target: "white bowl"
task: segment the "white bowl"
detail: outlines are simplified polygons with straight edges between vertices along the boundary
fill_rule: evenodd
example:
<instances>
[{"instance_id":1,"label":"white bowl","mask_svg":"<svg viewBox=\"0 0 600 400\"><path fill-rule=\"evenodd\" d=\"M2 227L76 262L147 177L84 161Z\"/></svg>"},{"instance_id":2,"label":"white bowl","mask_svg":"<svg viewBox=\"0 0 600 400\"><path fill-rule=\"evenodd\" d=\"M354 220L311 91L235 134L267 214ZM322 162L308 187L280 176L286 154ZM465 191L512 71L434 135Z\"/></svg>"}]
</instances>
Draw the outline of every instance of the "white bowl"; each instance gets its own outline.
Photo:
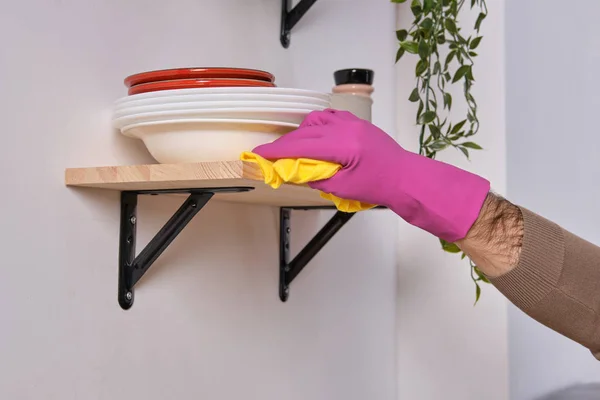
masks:
<instances>
[{"instance_id":1,"label":"white bowl","mask_svg":"<svg viewBox=\"0 0 600 400\"><path fill-rule=\"evenodd\" d=\"M227 94L231 95L248 94L290 95L307 97L320 99L328 102L330 98L330 94L302 89L274 87L217 87L215 88L180 89L148 92L124 97L115 101L114 106L131 101L154 98L174 96L214 94Z\"/></svg>"},{"instance_id":2,"label":"white bowl","mask_svg":"<svg viewBox=\"0 0 600 400\"><path fill-rule=\"evenodd\" d=\"M168 120L139 123L123 127L122 134L141 139L154 159L160 163L185 163L239 160L240 154L245 151L250 151L256 146L270 142L295 129L298 125L287 123L280 123L269 121L233 119L190 119L186 120Z\"/></svg>"},{"instance_id":3,"label":"white bowl","mask_svg":"<svg viewBox=\"0 0 600 400\"><path fill-rule=\"evenodd\" d=\"M320 105L327 108L330 107L330 100L324 100L317 97L273 94L246 94L242 93L238 94L233 93L229 94L222 93L220 94L187 94L168 96L164 96L135 100L122 101L114 106L114 110L119 111L125 108L132 107L156 105L193 102L207 102L230 101L255 101L297 103L304 103L314 105Z\"/></svg>"},{"instance_id":4,"label":"white bowl","mask_svg":"<svg viewBox=\"0 0 600 400\"><path fill-rule=\"evenodd\" d=\"M264 108L270 109L280 108L320 110L326 108L325 106L312 104L303 103L259 101L202 101L198 102L186 102L166 104L159 104L135 107L123 107L114 111L113 118L117 118L139 114L154 112L193 110L218 109L234 108L239 109L251 108L249 109Z\"/></svg>"},{"instance_id":5,"label":"white bowl","mask_svg":"<svg viewBox=\"0 0 600 400\"><path fill-rule=\"evenodd\" d=\"M205 109L164 111L143 113L125 116L113 119L113 126L118 129L122 129L124 126L140 123L170 120L193 119L233 119L256 120L278 122L285 122L299 125L313 109L259 108L225 108L221 109Z\"/></svg>"}]
</instances>

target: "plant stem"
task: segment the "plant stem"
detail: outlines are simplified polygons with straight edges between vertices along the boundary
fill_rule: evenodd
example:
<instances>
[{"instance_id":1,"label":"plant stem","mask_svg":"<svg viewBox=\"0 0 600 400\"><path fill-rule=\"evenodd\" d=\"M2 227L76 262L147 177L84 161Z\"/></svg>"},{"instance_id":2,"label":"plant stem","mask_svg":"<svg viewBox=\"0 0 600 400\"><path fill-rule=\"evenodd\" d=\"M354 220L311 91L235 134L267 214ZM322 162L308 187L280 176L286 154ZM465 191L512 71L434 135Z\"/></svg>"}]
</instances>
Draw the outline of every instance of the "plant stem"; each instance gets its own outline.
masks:
<instances>
[{"instance_id":1,"label":"plant stem","mask_svg":"<svg viewBox=\"0 0 600 400\"><path fill-rule=\"evenodd\" d=\"M430 91L433 90L430 86L430 82L432 74L432 60L434 53L433 49L437 38L437 32L439 21L440 23L439 12L443 7L441 2L436 6L440 9L436 12L432 12L432 16L434 20L434 26L431 32L432 32L429 38L429 42L428 44L431 50L430 51L428 59L428 68L426 78L420 78L424 80L426 94L425 95L425 112L430 111L430 106L429 99ZM427 124L422 124L419 139L419 155L424 155L424 142L425 132ZM434 153L431 158L435 158L435 153ZM438 121L439 124L439 117L437 117Z\"/></svg>"}]
</instances>

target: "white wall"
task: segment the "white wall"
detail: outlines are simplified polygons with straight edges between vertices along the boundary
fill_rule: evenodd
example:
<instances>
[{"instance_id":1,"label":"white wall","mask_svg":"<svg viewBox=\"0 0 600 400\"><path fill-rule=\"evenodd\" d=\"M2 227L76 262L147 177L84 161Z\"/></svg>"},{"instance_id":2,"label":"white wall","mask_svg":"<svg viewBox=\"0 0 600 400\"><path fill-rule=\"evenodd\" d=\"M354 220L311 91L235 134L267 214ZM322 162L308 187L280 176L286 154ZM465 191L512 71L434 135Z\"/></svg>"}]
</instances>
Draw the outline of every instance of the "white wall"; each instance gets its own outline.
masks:
<instances>
[{"instance_id":1,"label":"white wall","mask_svg":"<svg viewBox=\"0 0 600 400\"><path fill-rule=\"evenodd\" d=\"M398 288L398 375L400 399L438 400L443 399L503 400L508 398L508 381L506 301L492 286L485 286L479 304L473 307L475 289L470 279L468 263L453 255L443 253L436 238L401 222L398 255L399 265ZM472 153L472 161L467 163L461 153L450 150L441 153L439 158L480 174L490 179L494 190L503 194L506 187L504 85L504 5L502 0L488 0L489 14L482 26L483 40L479 48L475 71L476 84L473 90L479 106L481 130L475 138L486 150ZM414 63L403 59L397 67L398 95L398 128L400 141L405 147L414 151L418 151L418 130L413 123L416 109L407 99L414 85ZM399 9L398 26L405 27L412 21L410 10L406 4ZM458 87L452 107L457 116L461 113ZM466 26L475 21L472 14L462 22Z\"/></svg>"},{"instance_id":2,"label":"white wall","mask_svg":"<svg viewBox=\"0 0 600 400\"><path fill-rule=\"evenodd\" d=\"M2 195L2 261L0 268L0 399L162 399L166 398L257 399L394 399L396 390L395 329L396 278L395 259L397 220L388 211L357 215L294 282L289 303L281 304L277 296L277 208L210 203L162 256L136 289L136 303L125 313L116 303L119 194L63 187L64 167L135 163L152 161L139 143L121 137L110 129L111 102L126 93L121 81L129 73L149 69L190 65L235 65L267 69L276 74L278 85L330 89L334 67L366 66L376 69L375 121L393 134L394 84L394 7L387 2L320 0L296 29L290 50L282 50L279 41L279 0L181 0L169 2L125 1L30 0L6 3L0 16L0 114L4 143L0 148ZM178 205L178 200L161 197L142 198L139 208L139 243L146 243ZM293 219L295 249L304 244L331 213L295 213ZM365 15L369 15L366 35L362 29Z\"/></svg>"},{"instance_id":3,"label":"white wall","mask_svg":"<svg viewBox=\"0 0 600 400\"><path fill-rule=\"evenodd\" d=\"M596 17L600 12L600 3L593 0L580 0L575 6L560 0L533 0L527 1L509 0L506 9L508 176L508 194L511 199L553 220L575 233L595 243L600 243L599 219L600 187L598 183L598 161L597 150L600 146L600 135L595 116L600 105L600 82L597 77L600 61L600 38L596 31ZM512 400L528 400L552 390L580 382L600 382L600 363L593 358L589 351L530 319L512 305L509 310L510 376Z\"/></svg>"}]
</instances>

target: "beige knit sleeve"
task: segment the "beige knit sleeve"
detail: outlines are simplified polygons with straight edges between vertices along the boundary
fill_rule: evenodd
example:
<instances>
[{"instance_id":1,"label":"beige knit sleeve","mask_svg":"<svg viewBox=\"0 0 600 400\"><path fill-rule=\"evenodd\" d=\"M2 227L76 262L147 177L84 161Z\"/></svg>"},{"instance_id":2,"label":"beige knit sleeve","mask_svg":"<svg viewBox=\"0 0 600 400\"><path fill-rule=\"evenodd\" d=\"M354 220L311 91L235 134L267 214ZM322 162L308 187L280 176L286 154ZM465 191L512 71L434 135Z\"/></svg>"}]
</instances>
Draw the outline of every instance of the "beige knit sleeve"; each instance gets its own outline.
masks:
<instances>
[{"instance_id":1,"label":"beige knit sleeve","mask_svg":"<svg viewBox=\"0 0 600 400\"><path fill-rule=\"evenodd\" d=\"M521 207L524 220L524 233L522 249L518 266L506 274L491 280L494 285L512 302L530 316L541 323L590 349L600 361L600 248L568 232L557 225Z\"/></svg>"}]
</instances>

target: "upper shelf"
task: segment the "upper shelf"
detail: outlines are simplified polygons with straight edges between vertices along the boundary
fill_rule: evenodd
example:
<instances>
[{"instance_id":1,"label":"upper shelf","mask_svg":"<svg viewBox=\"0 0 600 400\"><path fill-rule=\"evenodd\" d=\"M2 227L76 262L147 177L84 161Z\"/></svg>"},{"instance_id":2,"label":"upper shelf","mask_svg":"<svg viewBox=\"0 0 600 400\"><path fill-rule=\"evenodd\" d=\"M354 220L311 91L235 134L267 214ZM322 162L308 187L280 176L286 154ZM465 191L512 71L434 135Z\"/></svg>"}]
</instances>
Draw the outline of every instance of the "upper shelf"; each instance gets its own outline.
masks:
<instances>
[{"instance_id":1,"label":"upper shelf","mask_svg":"<svg viewBox=\"0 0 600 400\"><path fill-rule=\"evenodd\" d=\"M273 189L269 186L264 184L263 175L257 165L240 161L221 161L184 164L157 164L126 166L116 166L81 168L70 168L65 170L65 182L67 186L78 187L86 187L125 191L158 190L248 186L256 189L242 193L216 193L213 199L235 202L263 204L277 206L332 206L331 202L321 198L318 192L306 186L292 185L284 185L278 189Z\"/></svg>"}]
</instances>

